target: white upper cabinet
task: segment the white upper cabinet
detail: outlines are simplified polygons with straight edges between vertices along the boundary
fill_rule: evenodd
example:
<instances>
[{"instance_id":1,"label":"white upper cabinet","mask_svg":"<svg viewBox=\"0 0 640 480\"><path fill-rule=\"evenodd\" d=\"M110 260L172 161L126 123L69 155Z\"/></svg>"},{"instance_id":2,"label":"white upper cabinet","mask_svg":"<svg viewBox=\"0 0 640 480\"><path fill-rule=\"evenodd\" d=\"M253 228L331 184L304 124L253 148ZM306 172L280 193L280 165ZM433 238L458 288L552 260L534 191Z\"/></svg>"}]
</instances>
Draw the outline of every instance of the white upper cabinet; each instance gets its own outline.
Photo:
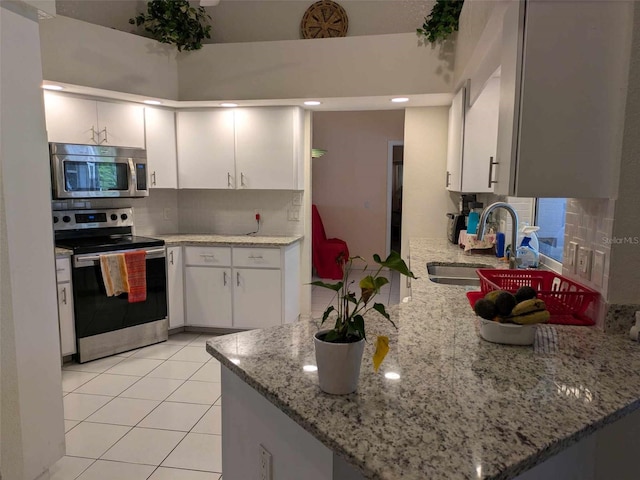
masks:
<instances>
[{"instance_id":1,"label":"white upper cabinet","mask_svg":"<svg viewBox=\"0 0 640 480\"><path fill-rule=\"evenodd\" d=\"M99 130L97 120L97 102L43 91L44 97L46 122L48 141L58 143L91 144L96 144Z\"/></svg>"},{"instance_id":2,"label":"white upper cabinet","mask_svg":"<svg viewBox=\"0 0 640 480\"><path fill-rule=\"evenodd\" d=\"M528 0L524 2L510 2L503 20L501 63L501 93L500 98L495 193L519 196L558 197L610 197L616 194L615 181L620 155L630 40L630 23L632 2L581 2L579 8L571 1Z\"/></svg>"},{"instance_id":3,"label":"white upper cabinet","mask_svg":"<svg viewBox=\"0 0 640 480\"><path fill-rule=\"evenodd\" d=\"M144 113L144 107L134 104L101 102L78 98L71 96L49 92L44 92L46 123L49 142L63 143L96 144L140 148L145 148Z\"/></svg>"},{"instance_id":4,"label":"white upper cabinet","mask_svg":"<svg viewBox=\"0 0 640 480\"><path fill-rule=\"evenodd\" d=\"M260 189L299 189L298 176L300 165L303 123L302 110L294 107L258 107L235 109L236 141L236 162L237 188Z\"/></svg>"},{"instance_id":5,"label":"white upper cabinet","mask_svg":"<svg viewBox=\"0 0 640 480\"><path fill-rule=\"evenodd\" d=\"M169 188L174 189L178 188L176 138L176 131L175 112L171 110L145 107L145 124L147 159L148 185L152 188Z\"/></svg>"},{"instance_id":6,"label":"white upper cabinet","mask_svg":"<svg viewBox=\"0 0 640 480\"><path fill-rule=\"evenodd\" d=\"M303 127L304 118L302 109L294 107L257 107L251 108L177 112L178 162L179 188L224 189L275 189L296 190L302 188Z\"/></svg>"},{"instance_id":7,"label":"white upper cabinet","mask_svg":"<svg viewBox=\"0 0 640 480\"><path fill-rule=\"evenodd\" d=\"M204 111L181 111L177 113L178 174L180 188L207 189L232 189L236 187L235 169L234 122L234 112L230 108Z\"/></svg>"},{"instance_id":8,"label":"white upper cabinet","mask_svg":"<svg viewBox=\"0 0 640 480\"><path fill-rule=\"evenodd\" d=\"M107 145L140 148L145 148L144 107L140 105L121 103L97 102L97 118L100 135L100 144Z\"/></svg>"},{"instance_id":9,"label":"white upper cabinet","mask_svg":"<svg viewBox=\"0 0 640 480\"><path fill-rule=\"evenodd\" d=\"M448 141L447 160L447 169L445 183L447 190L457 192L461 191L462 183L462 165L465 105L466 103L466 88L462 87L455 96L449 111Z\"/></svg>"},{"instance_id":10,"label":"white upper cabinet","mask_svg":"<svg viewBox=\"0 0 640 480\"><path fill-rule=\"evenodd\" d=\"M461 192L480 193L492 192L495 179L497 139L500 89L500 78L495 76L490 78L475 102L466 111L464 122L464 142L462 168L462 179Z\"/></svg>"}]
</instances>

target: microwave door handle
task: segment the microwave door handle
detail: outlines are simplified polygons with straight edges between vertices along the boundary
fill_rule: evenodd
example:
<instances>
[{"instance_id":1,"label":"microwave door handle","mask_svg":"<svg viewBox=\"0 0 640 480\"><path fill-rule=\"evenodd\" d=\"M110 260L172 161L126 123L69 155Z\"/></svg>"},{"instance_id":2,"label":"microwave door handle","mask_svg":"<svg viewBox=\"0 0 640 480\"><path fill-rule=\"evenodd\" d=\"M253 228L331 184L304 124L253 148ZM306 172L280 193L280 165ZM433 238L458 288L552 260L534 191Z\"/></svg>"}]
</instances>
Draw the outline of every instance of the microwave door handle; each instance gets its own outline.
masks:
<instances>
[{"instance_id":1,"label":"microwave door handle","mask_svg":"<svg viewBox=\"0 0 640 480\"><path fill-rule=\"evenodd\" d=\"M137 188L137 180L135 168L135 163L133 158L128 158L127 160L129 164L129 169L130 173L129 178L130 181L128 187L129 195L135 196Z\"/></svg>"}]
</instances>

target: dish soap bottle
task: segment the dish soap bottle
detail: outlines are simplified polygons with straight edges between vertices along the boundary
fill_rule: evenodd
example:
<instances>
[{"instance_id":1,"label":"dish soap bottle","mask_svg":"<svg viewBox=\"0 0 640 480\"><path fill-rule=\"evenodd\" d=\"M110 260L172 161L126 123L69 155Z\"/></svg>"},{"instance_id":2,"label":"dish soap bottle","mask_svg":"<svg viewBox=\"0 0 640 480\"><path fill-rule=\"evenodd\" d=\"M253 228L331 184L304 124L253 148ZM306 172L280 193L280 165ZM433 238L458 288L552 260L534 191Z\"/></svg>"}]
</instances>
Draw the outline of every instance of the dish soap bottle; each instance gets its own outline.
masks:
<instances>
[{"instance_id":1,"label":"dish soap bottle","mask_svg":"<svg viewBox=\"0 0 640 480\"><path fill-rule=\"evenodd\" d=\"M516 251L516 256L518 268L538 268L540 261L540 254L537 249L538 243L538 239L535 232L540 228L538 227L531 227L527 226L523 227L528 231L523 232L525 236L523 237L519 247Z\"/></svg>"}]
</instances>

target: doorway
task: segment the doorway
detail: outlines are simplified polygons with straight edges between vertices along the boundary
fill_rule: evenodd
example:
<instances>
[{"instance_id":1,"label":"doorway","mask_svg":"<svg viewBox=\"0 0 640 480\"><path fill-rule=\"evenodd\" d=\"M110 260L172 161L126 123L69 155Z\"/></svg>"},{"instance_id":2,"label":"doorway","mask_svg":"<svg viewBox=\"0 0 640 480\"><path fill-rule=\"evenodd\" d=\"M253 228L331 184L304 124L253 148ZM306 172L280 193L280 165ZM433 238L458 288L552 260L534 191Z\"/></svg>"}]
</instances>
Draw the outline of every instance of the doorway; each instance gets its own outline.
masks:
<instances>
[{"instance_id":1,"label":"doorway","mask_svg":"<svg viewBox=\"0 0 640 480\"><path fill-rule=\"evenodd\" d=\"M400 253L401 247L402 205L403 179L403 167L404 145L404 141L388 141L388 177L387 222L387 256L392 250Z\"/></svg>"}]
</instances>

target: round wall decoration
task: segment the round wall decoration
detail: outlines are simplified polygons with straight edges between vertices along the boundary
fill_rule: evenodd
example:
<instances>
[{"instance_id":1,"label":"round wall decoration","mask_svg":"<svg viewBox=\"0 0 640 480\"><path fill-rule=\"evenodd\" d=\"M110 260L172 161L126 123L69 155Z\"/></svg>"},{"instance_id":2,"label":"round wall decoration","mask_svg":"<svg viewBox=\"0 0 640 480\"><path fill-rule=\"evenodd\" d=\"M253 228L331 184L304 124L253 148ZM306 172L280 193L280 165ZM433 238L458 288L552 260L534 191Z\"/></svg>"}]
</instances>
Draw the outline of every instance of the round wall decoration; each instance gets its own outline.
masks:
<instances>
[{"instance_id":1,"label":"round wall decoration","mask_svg":"<svg viewBox=\"0 0 640 480\"><path fill-rule=\"evenodd\" d=\"M301 29L302 37L306 39L317 38L340 37L345 37L348 29L348 18L345 9L337 3L331 0L321 0L312 4L306 11L301 22Z\"/></svg>"}]
</instances>

